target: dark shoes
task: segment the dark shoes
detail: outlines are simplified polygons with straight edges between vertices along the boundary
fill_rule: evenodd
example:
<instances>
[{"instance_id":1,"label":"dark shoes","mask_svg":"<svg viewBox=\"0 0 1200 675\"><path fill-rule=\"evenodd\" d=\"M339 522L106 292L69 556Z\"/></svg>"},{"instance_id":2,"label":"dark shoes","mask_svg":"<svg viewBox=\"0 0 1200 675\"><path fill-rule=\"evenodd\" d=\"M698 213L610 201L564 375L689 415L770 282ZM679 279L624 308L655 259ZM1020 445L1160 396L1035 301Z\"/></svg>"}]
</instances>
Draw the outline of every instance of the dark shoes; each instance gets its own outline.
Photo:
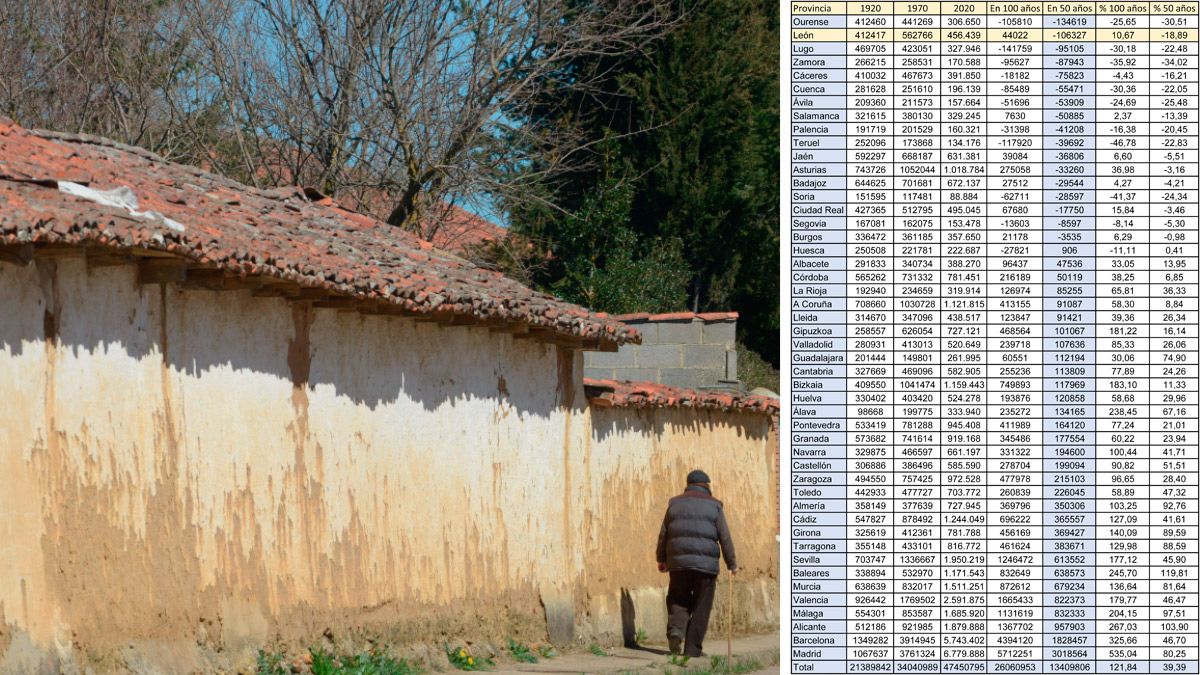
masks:
<instances>
[{"instance_id":1,"label":"dark shoes","mask_svg":"<svg viewBox=\"0 0 1200 675\"><path fill-rule=\"evenodd\" d=\"M669 650L672 655L682 655L691 658L704 657L708 655L702 651L692 654L683 653L683 638L668 635L668 640Z\"/></svg>"}]
</instances>

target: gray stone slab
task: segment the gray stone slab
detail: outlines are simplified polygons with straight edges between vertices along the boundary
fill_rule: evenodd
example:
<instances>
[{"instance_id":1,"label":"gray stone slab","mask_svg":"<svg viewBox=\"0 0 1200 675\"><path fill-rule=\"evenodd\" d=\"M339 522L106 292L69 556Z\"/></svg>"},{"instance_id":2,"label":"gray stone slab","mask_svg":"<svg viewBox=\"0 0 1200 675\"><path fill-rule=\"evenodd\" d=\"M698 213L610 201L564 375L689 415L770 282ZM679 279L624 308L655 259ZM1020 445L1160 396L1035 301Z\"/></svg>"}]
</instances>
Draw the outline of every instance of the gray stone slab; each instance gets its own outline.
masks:
<instances>
[{"instance_id":1,"label":"gray stone slab","mask_svg":"<svg viewBox=\"0 0 1200 675\"><path fill-rule=\"evenodd\" d=\"M730 380L738 380L737 359L737 354L736 350L731 349L726 352L726 360L725 379Z\"/></svg>"},{"instance_id":2,"label":"gray stone slab","mask_svg":"<svg viewBox=\"0 0 1200 675\"><path fill-rule=\"evenodd\" d=\"M563 647L573 642L576 636L574 604L566 593L557 593L552 598L543 592L542 601L545 611L548 634L551 642L556 646Z\"/></svg>"}]
</instances>

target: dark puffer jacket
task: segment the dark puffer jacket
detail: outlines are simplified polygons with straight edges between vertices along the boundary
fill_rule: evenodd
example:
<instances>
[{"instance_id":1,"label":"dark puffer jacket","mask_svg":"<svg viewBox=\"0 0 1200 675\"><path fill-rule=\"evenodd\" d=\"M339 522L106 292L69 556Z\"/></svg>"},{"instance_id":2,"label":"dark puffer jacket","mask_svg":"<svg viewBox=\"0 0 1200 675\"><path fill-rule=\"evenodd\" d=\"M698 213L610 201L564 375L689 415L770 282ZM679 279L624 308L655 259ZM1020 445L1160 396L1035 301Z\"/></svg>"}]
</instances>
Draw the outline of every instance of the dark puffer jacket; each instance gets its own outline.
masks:
<instances>
[{"instance_id":1,"label":"dark puffer jacket","mask_svg":"<svg viewBox=\"0 0 1200 675\"><path fill-rule=\"evenodd\" d=\"M719 563L722 552L728 569L737 569L733 543L725 518L722 502L714 498L703 488L689 486L685 492L671 499L664 517L657 547L657 562L666 563L669 571L694 570L715 575L719 573Z\"/></svg>"}]
</instances>

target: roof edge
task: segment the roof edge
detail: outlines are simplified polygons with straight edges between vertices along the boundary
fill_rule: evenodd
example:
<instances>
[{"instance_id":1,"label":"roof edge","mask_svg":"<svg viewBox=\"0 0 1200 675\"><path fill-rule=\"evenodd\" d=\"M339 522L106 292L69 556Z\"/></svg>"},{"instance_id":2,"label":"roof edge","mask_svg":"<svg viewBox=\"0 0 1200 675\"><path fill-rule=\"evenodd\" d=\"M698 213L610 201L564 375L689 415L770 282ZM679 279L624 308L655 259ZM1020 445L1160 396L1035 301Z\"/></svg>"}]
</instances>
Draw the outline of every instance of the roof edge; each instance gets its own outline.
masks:
<instances>
[{"instance_id":1,"label":"roof edge","mask_svg":"<svg viewBox=\"0 0 1200 675\"><path fill-rule=\"evenodd\" d=\"M698 320L706 323L715 322L736 321L739 317L739 313L735 311L728 312L705 312L701 313L691 312L651 313L644 312L613 315L611 318L624 323L637 322L684 321L693 321Z\"/></svg>"},{"instance_id":2,"label":"roof edge","mask_svg":"<svg viewBox=\"0 0 1200 675\"><path fill-rule=\"evenodd\" d=\"M541 315L529 316L500 307L479 308L468 302L453 302L420 292L411 298L390 294L387 287L357 286L351 282L277 266L269 260L250 255L243 259L210 256L182 240L176 241L165 236L147 241L127 241L109 236L106 230L86 229L63 234L52 231L39 231L29 238L0 232L0 263L28 264L38 257L62 256L64 250L75 249L88 259L104 264L144 265L177 260L176 266L164 275L156 269L154 279L148 279L139 268L139 279L147 283L165 280L181 282L186 286L218 290L238 290L253 289L283 298L312 300L318 305L346 300L355 302L344 306L368 313L428 319L449 325L474 325L494 328L523 337L577 341L582 349L615 350L616 345L641 342L641 335L633 328L622 331L610 320L604 326L604 332L583 329L577 324L561 324L556 321L561 315L552 309ZM513 325L529 327L511 330Z\"/></svg>"},{"instance_id":3,"label":"roof edge","mask_svg":"<svg viewBox=\"0 0 1200 675\"><path fill-rule=\"evenodd\" d=\"M617 345L642 341L635 328L529 287L363 214L355 213L308 189L293 187L259 189L193 166L175 163L149 151L97 136L26 128L0 116L0 261L27 264L36 257L84 256L90 264L138 264L139 279L152 277L218 290L270 282L264 294L319 299L332 307L383 309L389 314L412 315L454 325L474 325L557 343L570 348L611 350Z\"/></svg>"},{"instance_id":4,"label":"roof edge","mask_svg":"<svg viewBox=\"0 0 1200 675\"><path fill-rule=\"evenodd\" d=\"M780 409L780 399L737 392L694 390L645 381L621 381L605 379L584 378L583 384L590 403L600 407L675 408L696 408L741 413L755 413L778 417Z\"/></svg>"}]
</instances>

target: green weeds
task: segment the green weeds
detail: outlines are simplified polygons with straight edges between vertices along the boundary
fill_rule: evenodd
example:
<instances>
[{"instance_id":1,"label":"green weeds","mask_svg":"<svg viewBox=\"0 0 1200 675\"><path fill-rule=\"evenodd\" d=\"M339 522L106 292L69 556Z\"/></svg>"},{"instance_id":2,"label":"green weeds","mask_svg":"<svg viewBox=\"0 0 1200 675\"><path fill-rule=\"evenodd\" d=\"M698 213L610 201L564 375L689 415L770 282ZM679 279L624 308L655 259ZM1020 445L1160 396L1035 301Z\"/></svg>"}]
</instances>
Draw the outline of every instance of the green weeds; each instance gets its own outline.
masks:
<instances>
[{"instance_id":1,"label":"green weeds","mask_svg":"<svg viewBox=\"0 0 1200 675\"><path fill-rule=\"evenodd\" d=\"M312 670L314 675L417 675L423 671L402 659L395 659L379 651L342 655L336 655L323 649L309 650L312 657Z\"/></svg>"},{"instance_id":2,"label":"green weeds","mask_svg":"<svg viewBox=\"0 0 1200 675\"><path fill-rule=\"evenodd\" d=\"M673 656L670 661L672 665L681 666L682 670L674 671L673 675L742 675L762 668L760 661L755 658L735 659L732 664L728 663L725 657L716 656L710 657L708 665L686 667L690 659L682 656Z\"/></svg>"},{"instance_id":3,"label":"green weeds","mask_svg":"<svg viewBox=\"0 0 1200 675\"><path fill-rule=\"evenodd\" d=\"M424 671L402 659L396 659L379 651L339 655L322 648L309 649L308 667L313 675L418 675ZM260 650L256 665L256 675L289 675L294 671L281 654L269 654Z\"/></svg>"},{"instance_id":4,"label":"green weeds","mask_svg":"<svg viewBox=\"0 0 1200 675\"><path fill-rule=\"evenodd\" d=\"M268 653L262 650L259 650L256 662L256 667L255 671L256 675L290 675L291 671L287 664L285 664L283 655L278 653Z\"/></svg>"},{"instance_id":5,"label":"green weeds","mask_svg":"<svg viewBox=\"0 0 1200 675\"><path fill-rule=\"evenodd\" d=\"M522 643L516 641L510 638L508 641L508 650L514 659L519 662L526 663L535 663L539 660L532 652L528 646Z\"/></svg>"},{"instance_id":6,"label":"green weeds","mask_svg":"<svg viewBox=\"0 0 1200 675\"><path fill-rule=\"evenodd\" d=\"M481 657L477 658L465 647L461 647L456 649L445 645L446 654L452 666L460 670L469 671L490 670L494 665L493 659L486 657Z\"/></svg>"}]
</instances>

